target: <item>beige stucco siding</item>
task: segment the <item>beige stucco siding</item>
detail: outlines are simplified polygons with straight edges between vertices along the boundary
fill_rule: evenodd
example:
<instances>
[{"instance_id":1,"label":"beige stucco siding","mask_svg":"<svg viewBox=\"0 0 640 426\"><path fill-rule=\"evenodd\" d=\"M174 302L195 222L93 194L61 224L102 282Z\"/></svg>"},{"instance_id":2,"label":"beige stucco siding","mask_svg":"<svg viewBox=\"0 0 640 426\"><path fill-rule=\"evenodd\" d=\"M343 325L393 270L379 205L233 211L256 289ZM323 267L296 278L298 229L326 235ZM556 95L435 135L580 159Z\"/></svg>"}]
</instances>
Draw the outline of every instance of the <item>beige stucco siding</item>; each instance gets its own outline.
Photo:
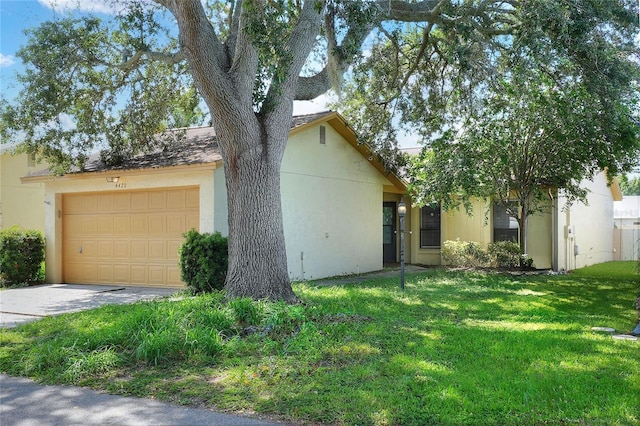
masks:
<instances>
[{"instance_id":1,"label":"beige stucco siding","mask_svg":"<svg viewBox=\"0 0 640 426\"><path fill-rule=\"evenodd\" d=\"M467 214L464 208L442 212L441 221L441 242L451 240L470 241L479 242L485 249L493 240L493 217L488 202L477 199L472 202L471 216ZM539 268L551 268L551 238L552 234L551 213L547 212L529 217L528 250L528 255L534 259L535 266ZM411 213L411 235L409 235L411 259L412 263L431 265L440 265L442 261L441 256L441 250L436 248L420 248L420 207L413 207Z\"/></svg>"},{"instance_id":2,"label":"beige stucco siding","mask_svg":"<svg viewBox=\"0 0 640 426\"><path fill-rule=\"evenodd\" d=\"M488 215L488 207L486 202L482 200L473 200L471 215L467 214L463 207L443 213L443 241L449 240L474 241L479 242L484 247L492 241L492 225L490 211Z\"/></svg>"},{"instance_id":3,"label":"beige stucco siding","mask_svg":"<svg viewBox=\"0 0 640 426\"><path fill-rule=\"evenodd\" d=\"M535 267L539 269L548 269L552 267L552 255L553 251L552 246L552 211L550 206L546 211L530 216L528 220L527 245L527 256L533 259Z\"/></svg>"},{"instance_id":4,"label":"beige stucco siding","mask_svg":"<svg viewBox=\"0 0 640 426\"><path fill-rule=\"evenodd\" d=\"M284 229L290 275L294 279L310 279L342 274L356 273L382 269L382 187L391 184L376 169L330 126L325 125L325 144L320 143L320 127L315 126L293 135L288 142L283 161L281 181Z\"/></svg>"},{"instance_id":5,"label":"beige stucco siding","mask_svg":"<svg viewBox=\"0 0 640 426\"><path fill-rule=\"evenodd\" d=\"M214 171L213 203L213 220L214 218L213 228L216 232L220 232L224 236L228 236L228 208L224 170L221 166Z\"/></svg>"},{"instance_id":6,"label":"beige stucco siding","mask_svg":"<svg viewBox=\"0 0 640 426\"><path fill-rule=\"evenodd\" d=\"M8 151L0 155L0 229L8 228L15 225L28 229L36 229L44 232L45 221L43 208L44 196L44 184L40 182L21 184L20 177L45 166L36 164L30 160L27 154L11 155Z\"/></svg>"}]
</instances>

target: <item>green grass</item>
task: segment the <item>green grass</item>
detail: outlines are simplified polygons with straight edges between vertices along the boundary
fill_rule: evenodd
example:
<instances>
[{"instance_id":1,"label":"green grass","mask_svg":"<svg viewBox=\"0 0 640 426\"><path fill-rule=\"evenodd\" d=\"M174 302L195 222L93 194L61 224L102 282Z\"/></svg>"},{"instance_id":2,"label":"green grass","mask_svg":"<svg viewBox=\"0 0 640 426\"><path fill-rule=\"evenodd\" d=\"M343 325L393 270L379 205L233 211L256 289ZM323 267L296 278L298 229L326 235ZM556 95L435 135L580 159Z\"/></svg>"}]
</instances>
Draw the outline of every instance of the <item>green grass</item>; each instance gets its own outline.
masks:
<instances>
[{"instance_id":1,"label":"green grass","mask_svg":"<svg viewBox=\"0 0 640 426\"><path fill-rule=\"evenodd\" d=\"M462 424L531 425L545 424L634 425L640 423L640 341L619 341L590 329L595 326L608 326L624 332L635 327L634 302L639 285L634 262L619 262L593 266L568 275L517 276L474 272L449 272L437 269L408 276L406 290L402 293L396 279L378 279L355 285L319 287L310 282L293 286L305 304L296 306L237 300L226 305L219 294L108 307L47 319L0 332L0 371L32 377L47 383L71 383L127 395L153 396L159 399L231 412L266 414L301 424L388 425Z\"/></svg>"}]
</instances>

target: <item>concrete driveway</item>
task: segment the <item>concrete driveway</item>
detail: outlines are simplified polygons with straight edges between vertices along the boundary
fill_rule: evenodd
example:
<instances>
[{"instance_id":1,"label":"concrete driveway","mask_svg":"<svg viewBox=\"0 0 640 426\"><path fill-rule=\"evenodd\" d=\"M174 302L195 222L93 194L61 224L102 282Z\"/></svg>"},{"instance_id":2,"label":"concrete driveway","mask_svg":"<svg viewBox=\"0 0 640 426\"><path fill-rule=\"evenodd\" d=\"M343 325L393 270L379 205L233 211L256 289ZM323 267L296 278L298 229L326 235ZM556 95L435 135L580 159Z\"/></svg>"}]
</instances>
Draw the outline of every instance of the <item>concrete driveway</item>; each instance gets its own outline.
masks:
<instances>
[{"instance_id":1,"label":"concrete driveway","mask_svg":"<svg viewBox=\"0 0 640 426\"><path fill-rule=\"evenodd\" d=\"M106 304L118 304L131 303L141 300L147 300L173 294L179 290L175 289L122 286L55 284L0 290L0 328L12 327L19 324L48 316L91 309Z\"/></svg>"}]
</instances>

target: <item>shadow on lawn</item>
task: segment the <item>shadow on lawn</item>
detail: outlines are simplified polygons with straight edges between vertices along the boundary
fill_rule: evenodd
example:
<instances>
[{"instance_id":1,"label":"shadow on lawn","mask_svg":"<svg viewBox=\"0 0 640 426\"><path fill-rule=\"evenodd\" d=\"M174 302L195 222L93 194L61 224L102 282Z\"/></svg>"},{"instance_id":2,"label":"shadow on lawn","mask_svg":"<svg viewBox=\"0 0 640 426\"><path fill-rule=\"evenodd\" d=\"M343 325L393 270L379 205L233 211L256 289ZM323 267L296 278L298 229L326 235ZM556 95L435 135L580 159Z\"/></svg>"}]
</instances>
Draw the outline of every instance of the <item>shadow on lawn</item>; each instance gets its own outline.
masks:
<instances>
[{"instance_id":1,"label":"shadow on lawn","mask_svg":"<svg viewBox=\"0 0 640 426\"><path fill-rule=\"evenodd\" d=\"M631 319L629 294L635 294L634 282L619 282L568 276L508 277L477 274L445 274L431 272L411 277L404 293L394 287L396 283L388 280L332 289L315 294L325 304L330 300L336 309L371 318L369 322L353 325L352 330L344 332L334 344L343 346L343 352L349 352L349 348L361 348L357 355L337 357L335 350L327 352L312 371L318 388L295 395L282 395L284 405L300 407L310 418L334 423L447 424L479 423L486 424L510 424L556 422L634 423L640 419L638 408L629 396L640 392L640 382L632 366L640 363L640 355L634 343L622 343L591 333L590 327L602 321L623 324ZM335 401L330 397L335 386L351 388L347 401Z\"/></svg>"}]
</instances>

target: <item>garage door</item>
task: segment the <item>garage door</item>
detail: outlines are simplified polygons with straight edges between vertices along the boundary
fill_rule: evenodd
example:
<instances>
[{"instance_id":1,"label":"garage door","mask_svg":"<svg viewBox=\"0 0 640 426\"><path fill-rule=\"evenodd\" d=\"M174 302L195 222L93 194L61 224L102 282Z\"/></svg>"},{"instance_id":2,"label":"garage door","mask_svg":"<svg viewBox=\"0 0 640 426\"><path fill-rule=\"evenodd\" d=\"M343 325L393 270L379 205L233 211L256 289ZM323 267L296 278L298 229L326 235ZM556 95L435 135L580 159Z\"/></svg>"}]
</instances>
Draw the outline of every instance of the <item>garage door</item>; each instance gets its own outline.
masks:
<instances>
[{"instance_id":1,"label":"garage door","mask_svg":"<svg viewBox=\"0 0 640 426\"><path fill-rule=\"evenodd\" d=\"M183 240L183 233L191 229L199 230L199 188L188 188L72 194L63 195L62 223L63 243L63 278L66 283L124 284L145 286L180 287L184 285L181 281L178 263L178 250Z\"/></svg>"}]
</instances>

